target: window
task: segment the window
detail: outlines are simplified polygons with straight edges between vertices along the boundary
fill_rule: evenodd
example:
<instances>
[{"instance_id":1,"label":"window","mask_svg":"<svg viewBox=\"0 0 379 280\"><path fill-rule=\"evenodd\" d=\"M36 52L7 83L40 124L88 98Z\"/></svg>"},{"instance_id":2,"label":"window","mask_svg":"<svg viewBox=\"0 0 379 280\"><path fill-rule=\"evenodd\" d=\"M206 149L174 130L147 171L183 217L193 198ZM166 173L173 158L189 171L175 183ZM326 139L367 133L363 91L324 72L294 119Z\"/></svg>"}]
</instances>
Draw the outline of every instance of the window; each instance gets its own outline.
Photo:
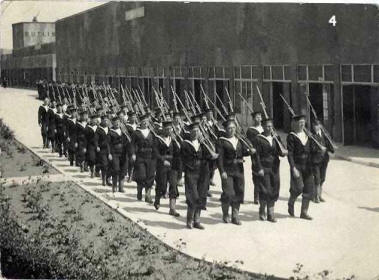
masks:
<instances>
[{"instance_id":1,"label":"window","mask_svg":"<svg viewBox=\"0 0 379 280\"><path fill-rule=\"evenodd\" d=\"M253 103L254 97L255 87L258 80L259 71L258 66L254 65L242 65L234 68L234 98L233 102L235 107L236 112L245 115L249 115L250 111L248 106L253 107ZM249 105L245 103L248 102Z\"/></svg>"}]
</instances>

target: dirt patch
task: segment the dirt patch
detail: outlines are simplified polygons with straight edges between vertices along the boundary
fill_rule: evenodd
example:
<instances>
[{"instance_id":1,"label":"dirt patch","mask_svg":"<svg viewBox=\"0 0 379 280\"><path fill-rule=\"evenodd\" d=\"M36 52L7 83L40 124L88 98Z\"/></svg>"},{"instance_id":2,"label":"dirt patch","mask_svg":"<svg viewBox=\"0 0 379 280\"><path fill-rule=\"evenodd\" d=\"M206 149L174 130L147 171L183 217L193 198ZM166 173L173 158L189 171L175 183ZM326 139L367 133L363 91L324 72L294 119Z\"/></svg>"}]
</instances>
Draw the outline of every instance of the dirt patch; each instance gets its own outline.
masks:
<instances>
[{"instance_id":1,"label":"dirt patch","mask_svg":"<svg viewBox=\"0 0 379 280\"><path fill-rule=\"evenodd\" d=\"M5 125L0 118L0 177L8 178L11 177L30 176L44 174L57 174L58 172L48 164L35 155L31 152L24 146L15 140L14 137L13 132Z\"/></svg>"},{"instance_id":2,"label":"dirt patch","mask_svg":"<svg viewBox=\"0 0 379 280\"><path fill-rule=\"evenodd\" d=\"M274 279L261 275L255 275L224 267L223 263L210 264L202 260L194 260L167 246L131 221L114 212L108 207L88 194L73 183L69 182L61 183L52 183L40 181L35 184L25 185L3 186L0 194L2 210L0 208L1 220L7 228L0 228L0 243L2 251L3 266L3 273L5 277L87 279ZM187 245L181 240L177 240L178 249ZM15 267L13 263L22 264L22 267ZM25 267L27 263L35 265ZM12 227L12 222L18 225Z\"/></svg>"}]
</instances>

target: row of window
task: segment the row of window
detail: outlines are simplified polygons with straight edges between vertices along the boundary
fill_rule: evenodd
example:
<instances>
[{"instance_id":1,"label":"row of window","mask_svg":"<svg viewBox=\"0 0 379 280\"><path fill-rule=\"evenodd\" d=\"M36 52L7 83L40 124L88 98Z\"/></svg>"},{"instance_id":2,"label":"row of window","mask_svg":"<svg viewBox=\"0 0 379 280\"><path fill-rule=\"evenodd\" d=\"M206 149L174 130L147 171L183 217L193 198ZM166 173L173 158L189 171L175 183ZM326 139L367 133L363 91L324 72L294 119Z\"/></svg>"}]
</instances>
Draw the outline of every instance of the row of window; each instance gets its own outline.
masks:
<instances>
[{"instance_id":1,"label":"row of window","mask_svg":"<svg viewBox=\"0 0 379 280\"><path fill-rule=\"evenodd\" d=\"M55 32L31 32L25 31L24 34L27 38L29 36L33 37L36 36L49 37L49 36L53 37L55 36Z\"/></svg>"}]
</instances>

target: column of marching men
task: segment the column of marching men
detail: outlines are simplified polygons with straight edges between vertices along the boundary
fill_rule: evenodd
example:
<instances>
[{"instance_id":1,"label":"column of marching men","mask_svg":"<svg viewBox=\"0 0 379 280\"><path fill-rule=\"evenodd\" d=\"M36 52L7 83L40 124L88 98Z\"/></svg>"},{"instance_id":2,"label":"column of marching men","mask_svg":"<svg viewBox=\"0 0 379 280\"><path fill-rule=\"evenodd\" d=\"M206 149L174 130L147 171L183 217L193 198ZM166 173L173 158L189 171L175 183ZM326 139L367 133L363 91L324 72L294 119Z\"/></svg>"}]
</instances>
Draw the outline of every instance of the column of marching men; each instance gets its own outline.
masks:
<instances>
[{"instance_id":1,"label":"column of marching men","mask_svg":"<svg viewBox=\"0 0 379 280\"><path fill-rule=\"evenodd\" d=\"M184 185L187 208L187 228L205 229L200 221L201 211L206 210L210 184L214 185L213 179L214 173L218 169L221 179L221 209L223 222L240 225L239 210L245 198L245 175L244 165L245 157L251 157L251 168L254 191L254 204L259 204L259 219L265 221L276 222L274 207L279 197L280 185L280 157L287 157L290 167L290 196L288 202L288 214L295 217L295 202L298 196L302 195L300 218L311 220L308 210L310 201L317 203L325 201L322 195L322 186L324 182L329 158L328 152L334 152L335 145L320 121L314 116L311 127L312 132L307 128L305 115L295 113L282 96L292 116L292 128L286 139L287 149L273 127L273 121L262 106L262 111L251 111L253 125L245 132L241 126L235 113L230 98L228 104L222 104L223 113L202 90L205 106L201 108L191 92L186 92L182 99L172 90L172 109L161 92L154 89L156 109L150 109L141 90L123 88L119 91L104 85L94 86L67 85L52 83L40 88L46 90L38 95L46 97L38 111L38 122L41 128L43 147L62 157L66 157L71 166L77 166L81 172L88 172L91 178L98 177L103 186L111 186L113 192L124 192L125 181L136 181L136 197L159 209L161 200L169 197L169 214L177 218L176 200L179 195L179 187ZM155 198L152 197L152 190L155 184ZM245 99L241 96L243 102L249 105Z\"/></svg>"}]
</instances>

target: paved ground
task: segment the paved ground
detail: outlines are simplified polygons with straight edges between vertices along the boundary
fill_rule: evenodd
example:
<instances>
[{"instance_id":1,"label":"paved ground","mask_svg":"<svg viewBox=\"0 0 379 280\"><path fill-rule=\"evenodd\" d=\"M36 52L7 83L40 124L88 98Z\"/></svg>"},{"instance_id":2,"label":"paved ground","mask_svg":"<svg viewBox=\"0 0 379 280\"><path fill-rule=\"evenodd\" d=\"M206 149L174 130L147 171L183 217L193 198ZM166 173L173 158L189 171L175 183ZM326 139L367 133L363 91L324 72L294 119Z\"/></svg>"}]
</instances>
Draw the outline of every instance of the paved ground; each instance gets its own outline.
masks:
<instances>
[{"instance_id":1,"label":"paved ground","mask_svg":"<svg viewBox=\"0 0 379 280\"><path fill-rule=\"evenodd\" d=\"M157 212L152 206L137 201L135 185L127 185L125 194L117 194L113 199L109 187L102 187L97 179L90 179L88 174L80 173L77 168L70 167L67 161L42 149L37 118L37 111L40 101L36 100L34 91L15 89L5 89L0 88L0 116L15 132L16 137L40 156L48 160L58 169L78 182L80 186L108 204L122 214L143 225L153 234L171 246L176 247L180 238L187 243L181 250L192 256L209 260L228 261L232 264L239 259L243 262L237 266L246 270L286 277L290 276L297 263L304 264L303 270L313 275L326 269L333 271L333 276L341 277L353 274L362 279L372 279L379 275L379 169L336 159L331 160L325 191L326 204L311 204L310 213L315 219L311 222L295 218L290 218L287 213L287 206L289 179L288 164L286 158L281 161L281 195L276 207L278 223L274 224L258 221L258 207L251 203L253 195L250 174L246 171L246 203L241 207L242 227L222 223L220 204L218 200L220 193L219 185L212 188L213 198L209 199L208 210L203 215L202 222L207 227L205 231L185 229L185 208L183 188L178 206L181 217L175 218L168 215L168 200L164 201L161 209ZM299 202L296 207L296 215L300 210Z\"/></svg>"}]
</instances>

